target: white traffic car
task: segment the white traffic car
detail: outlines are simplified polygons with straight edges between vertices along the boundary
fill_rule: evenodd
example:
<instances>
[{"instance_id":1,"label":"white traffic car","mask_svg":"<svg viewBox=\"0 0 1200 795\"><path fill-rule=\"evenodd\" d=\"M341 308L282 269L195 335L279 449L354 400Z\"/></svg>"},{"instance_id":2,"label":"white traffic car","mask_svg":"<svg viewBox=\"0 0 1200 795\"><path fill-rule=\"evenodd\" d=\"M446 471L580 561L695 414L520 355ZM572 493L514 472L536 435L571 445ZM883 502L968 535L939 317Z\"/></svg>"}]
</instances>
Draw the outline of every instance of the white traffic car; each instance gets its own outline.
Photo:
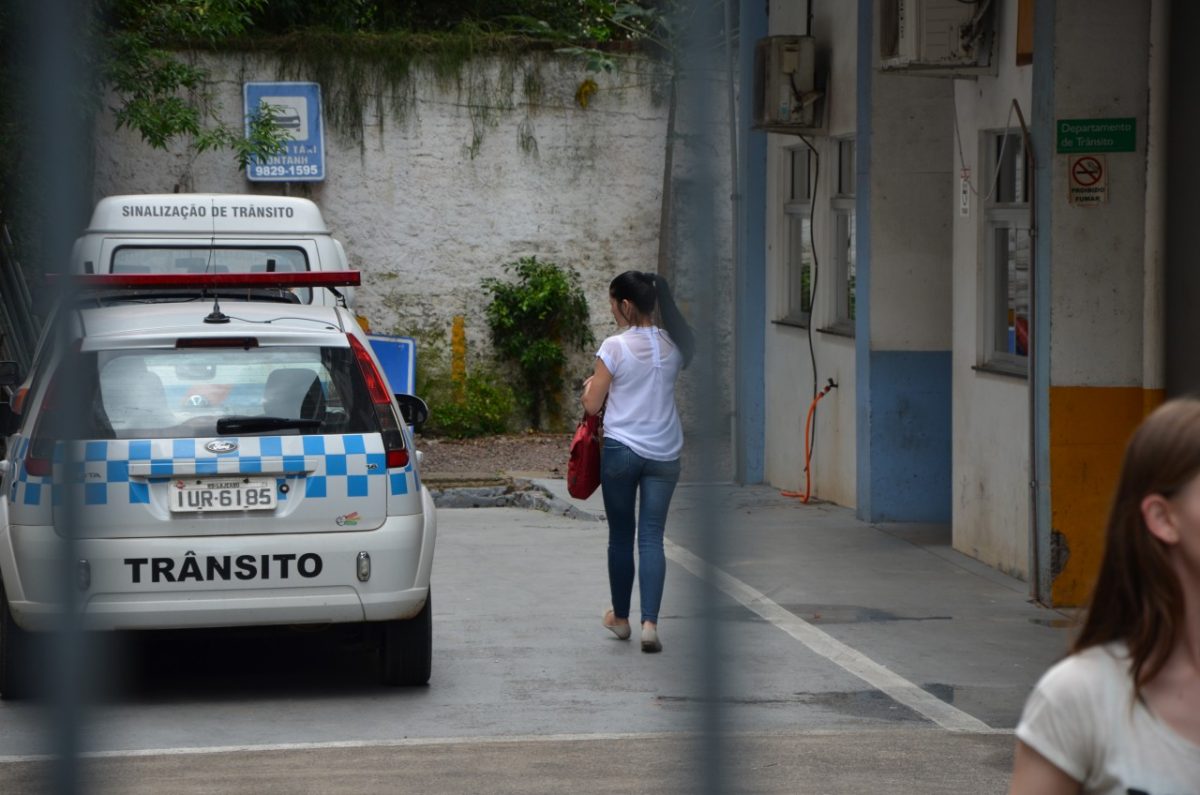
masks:
<instances>
[{"instance_id":1,"label":"white traffic car","mask_svg":"<svg viewBox=\"0 0 1200 795\"><path fill-rule=\"evenodd\" d=\"M161 300L133 304L103 291L94 300L62 314L75 342L56 353L42 353L18 414L8 413L6 456L0 467L0 696L17 696L28 683L22 666L29 633L50 628L58 609L64 506L76 505L77 583L85 624L97 630L361 623L378 639L383 682L408 685L425 684L431 669L430 581L437 523L431 495L422 484L409 424L422 422L428 410L418 398L392 394L361 327L345 307L255 301ZM173 292L219 276L145 276L132 287L119 276L96 275L90 286ZM357 274L308 274L309 284L357 283ZM223 276L262 285L278 277L269 273ZM54 441L67 416L77 429L68 442Z\"/></svg>"}]
</instances>

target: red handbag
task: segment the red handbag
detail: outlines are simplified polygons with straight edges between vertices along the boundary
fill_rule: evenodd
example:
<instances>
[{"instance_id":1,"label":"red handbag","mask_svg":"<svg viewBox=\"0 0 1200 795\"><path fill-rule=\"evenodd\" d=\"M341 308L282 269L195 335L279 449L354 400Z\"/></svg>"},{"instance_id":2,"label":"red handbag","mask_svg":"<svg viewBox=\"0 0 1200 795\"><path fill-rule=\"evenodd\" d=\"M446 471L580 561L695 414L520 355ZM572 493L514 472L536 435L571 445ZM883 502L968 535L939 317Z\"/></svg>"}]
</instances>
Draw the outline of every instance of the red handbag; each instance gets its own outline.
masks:
<instances>
[{"instance_id":1,"label":"red handbag","mask_svg":"<svg viewBox=\"0 0 1200 795\"><path fill-rule=\"evenodd\" d=\"M602 432L602 413L597 415L586 416L579 422L571 443L567 473L568 492L572 497L583 499L590 497L600 485L601 479L600 465Z\"/></svg>"}]
</instances>

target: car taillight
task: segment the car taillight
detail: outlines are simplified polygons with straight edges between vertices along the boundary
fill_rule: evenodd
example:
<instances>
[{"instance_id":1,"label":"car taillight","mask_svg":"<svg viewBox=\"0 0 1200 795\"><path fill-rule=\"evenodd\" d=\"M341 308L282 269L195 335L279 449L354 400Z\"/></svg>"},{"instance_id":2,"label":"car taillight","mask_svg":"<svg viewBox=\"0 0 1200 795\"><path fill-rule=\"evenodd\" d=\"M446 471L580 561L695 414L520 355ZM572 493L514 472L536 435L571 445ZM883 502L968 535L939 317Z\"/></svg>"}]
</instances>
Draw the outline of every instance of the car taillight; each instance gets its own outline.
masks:
<instances>
[{"instance_id":1,"label":"car taillight","mask_svg":"<svg viewBox=\"0 0 1200 795\"><path fill-rule=\"evenodd\" d=\"M17 414L21 414L23 411L25 401L29 393L28 387L20 387L13 397L10 404L12 411Z\"/></svg>"},{"instance_id":2,"label":"car taillight","mask_svg":"<svg viewBox=\"0 0 1200 795\"><path fill-rule=\"evenodd\" d=\"M25 458L25 469L29 475L39 477L48 477L52 475L53 469L53 456L54 444L53 440L42 438L33 438Z\"/></svg>"},{"instance_id":3,"label":"car taillight","mask_svg":"<svg viewBox=\"0 0 1200 795\"><path fill-rule=\"evenodd\" d=\"M181 338L176 340L176 349L193 348L237 348L248 349L259 345L257 338L249 337L204 337L200 338Z\"/></svg>"},{"instance_id":4,"label":"car taillight","mask_svg":"<svg viewBox=\"0 0 1200 795\"><path fill-rule=\"evenodd\" d=\"M41 406L24 463L26 471L29 475L40 477L50 477L53 472L53 458L55 442L44 433L48 415L54 408L57 390L57 376L48 385Z\"/></svg>"},{"instance_id":5,"label":"car taillight","mask_svg":"<svg viewBox=\"0 0 1200 795\"><path fill-rule=\"evenodd\" d=\"M366 384L381 429L386 455L386 468L391 469L407 467L409 460L409 454L405 446L403 433L397 421L393 403L394 399L389 393L384 381L368 351L354 335L347 335L352 350Z\"/></svg>"}]
</instances>

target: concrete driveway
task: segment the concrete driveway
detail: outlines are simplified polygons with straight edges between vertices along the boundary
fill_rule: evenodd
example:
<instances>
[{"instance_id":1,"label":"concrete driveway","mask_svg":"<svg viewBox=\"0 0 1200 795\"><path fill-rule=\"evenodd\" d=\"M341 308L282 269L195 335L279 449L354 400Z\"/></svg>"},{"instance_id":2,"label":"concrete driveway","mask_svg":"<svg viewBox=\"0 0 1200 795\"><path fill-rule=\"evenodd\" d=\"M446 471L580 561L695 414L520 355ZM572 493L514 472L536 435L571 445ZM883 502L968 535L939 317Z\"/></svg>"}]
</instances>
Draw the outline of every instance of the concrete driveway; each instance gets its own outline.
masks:
<instances>
[{"instance_id":1,"label":"concrete driveway","mask_svg":"<svg viewBox=\"0 0 1200 795\"><path fill-rule=\"evenodd\" d=\"M511 508L443 510L434 581L435 651L433 679L428 689L396 690L376 685L373 662L361 647L326 633L265 637L244 634L152 635L105 645L109 683L86 719L88 792L700 792L716 750L723 792L1004 792L1011 763L1012 730L1032 682L1066 647L1065 617L1027 603L1023 585L948 550L942 528L868 527L841 508L799 505L763 488L721 488L726 553L711 580L700 579L700 487L684 487L671 514L661 655L643 655L635 642L619 642L598 625L607 597L604 523ZM0 705L0 792L45 791L49 717L43 705ZM703 688L703 662L716 652L724 675L718 693ZM715 747L700 732L715 709L723 732ZM700 644L708 618L719 631L719 650ZM702 615L703 589L717 589L717 611ZM596 498L578 507L597 512Z\"/></svg>"}]
</instances>

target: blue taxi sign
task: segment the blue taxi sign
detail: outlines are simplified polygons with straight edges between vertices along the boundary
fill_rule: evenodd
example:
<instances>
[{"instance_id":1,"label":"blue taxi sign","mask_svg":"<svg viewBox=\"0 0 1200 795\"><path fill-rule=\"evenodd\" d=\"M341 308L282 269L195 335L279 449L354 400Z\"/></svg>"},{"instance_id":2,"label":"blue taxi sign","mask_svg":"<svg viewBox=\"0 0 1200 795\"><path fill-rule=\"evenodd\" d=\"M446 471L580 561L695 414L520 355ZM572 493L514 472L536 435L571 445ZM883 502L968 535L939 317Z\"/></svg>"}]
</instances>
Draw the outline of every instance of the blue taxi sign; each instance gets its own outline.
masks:
<instances>
[{"instance_id":1,"label":"blue taxi sign","mask_svg":"<svg viewBox=\"0 0 1200 795\"><path fill-rule=\"evenodd\" d=\"M246 131L249 135L250 121L261 113L264 104L273 108L275 122L288 137L285 153L270 156L263 160L252 156L246 167L247 178L252 181L296 182L301 181L323 181L325 177L325 156L320 87L316 82L246 82L244 86L244 106Z\"/></svg>"}]
</instances>

